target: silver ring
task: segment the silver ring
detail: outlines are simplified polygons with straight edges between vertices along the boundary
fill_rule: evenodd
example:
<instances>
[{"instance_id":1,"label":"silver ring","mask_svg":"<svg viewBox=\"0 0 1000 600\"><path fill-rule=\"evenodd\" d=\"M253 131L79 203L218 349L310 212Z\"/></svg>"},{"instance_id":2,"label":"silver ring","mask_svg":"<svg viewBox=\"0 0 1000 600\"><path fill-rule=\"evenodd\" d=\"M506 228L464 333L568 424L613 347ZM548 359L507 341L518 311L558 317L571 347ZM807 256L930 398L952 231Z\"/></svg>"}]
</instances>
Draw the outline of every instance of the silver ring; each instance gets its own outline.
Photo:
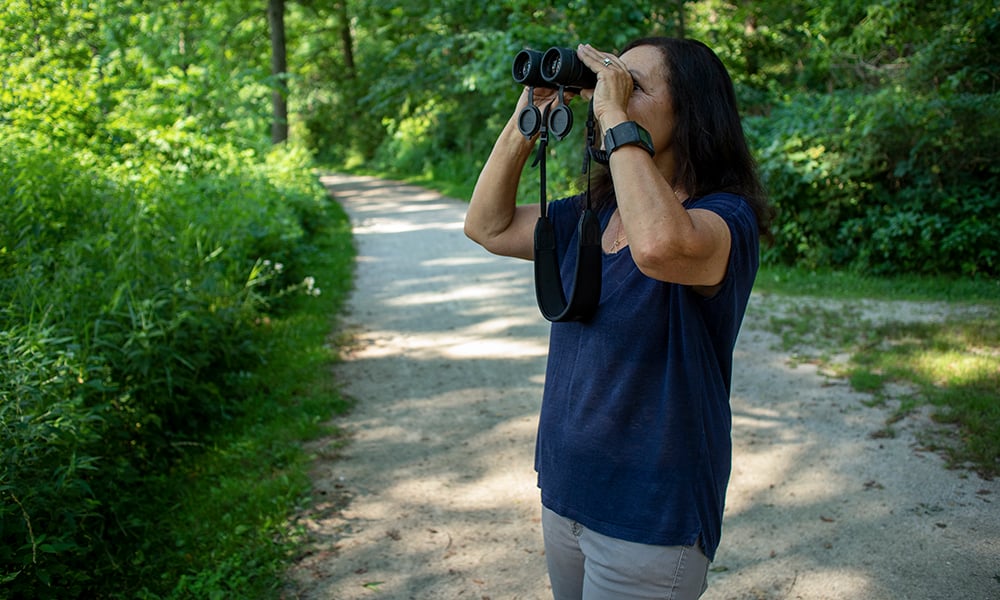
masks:
<instances>
[{"instance_id":1,"label":"silver ring","mask_svg":"<svg viewBox=\"0 0 1000 600\"><path fill-rule=\"evenodd\" d=\"M606 67L610 66L612 62L610 58L605 57L603 60L603 63L605 67Z\"/></svg>"}]
</instances>

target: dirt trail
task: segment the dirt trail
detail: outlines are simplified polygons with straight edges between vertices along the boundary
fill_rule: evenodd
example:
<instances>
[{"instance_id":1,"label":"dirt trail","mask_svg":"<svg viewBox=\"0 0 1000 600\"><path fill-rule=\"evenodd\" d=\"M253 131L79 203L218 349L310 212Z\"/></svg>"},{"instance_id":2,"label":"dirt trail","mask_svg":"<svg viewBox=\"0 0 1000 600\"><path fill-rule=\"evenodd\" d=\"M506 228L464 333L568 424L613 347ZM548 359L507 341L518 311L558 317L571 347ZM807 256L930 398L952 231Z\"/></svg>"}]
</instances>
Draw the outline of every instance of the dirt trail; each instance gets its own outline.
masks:
<instances>
[{"instance_id":1,"label":"dirt trail","mask_svg":"<svg viewBox=\"0 0 1000 600\"><path fill-rule=\"evenodd\" d=\"M312 532L309 550L291 567L284 598L329 599L550 599L542 551L537 490L532 466L533 442L544 371L548 328L534 302L530 263L490 256L461 233L465 204L416 187L369 178L337 175L322 179L351 216L358 247L357 283L345 322L355 341L335 373L345 392L358 401L353 413L337 422L351 434L347 440L328 439L315 443L314 504L300 520ZM720 551L712 568L706 600L738 599L879 600L925 599L1000 600L1000 481L984 481L969 473L945 470L938 455L921 451L913 433L927 422L917 415L898 425L895 439L874 439L870 435L883 427L888 410L864 407L864 395L775 349L777 338L763 329L768 315L782 309L777 299L755 296L738 344L734 380L734 466ZM932 319L938 306L871 304L868 316L905 313Z\"/></svg>"}]
</instances>

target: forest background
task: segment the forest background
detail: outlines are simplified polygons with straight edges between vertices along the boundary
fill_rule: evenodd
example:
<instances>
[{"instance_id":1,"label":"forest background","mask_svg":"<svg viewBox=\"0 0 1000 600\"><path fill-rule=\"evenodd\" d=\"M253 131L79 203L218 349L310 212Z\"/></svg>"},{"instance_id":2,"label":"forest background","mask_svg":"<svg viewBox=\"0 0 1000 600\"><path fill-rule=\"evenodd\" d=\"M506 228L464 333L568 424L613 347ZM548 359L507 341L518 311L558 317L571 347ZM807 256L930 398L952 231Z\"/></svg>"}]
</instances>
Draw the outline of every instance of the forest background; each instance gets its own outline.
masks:
<instances>
[{"instance_id":1,"label":"forest background","mask_svg":"<svg viewBox=\"0 0 1000 600\"><path fill-rule=\"evenodd\" d=\"M227 502L248 493L212 483L211 474L224 454L239 469L251 469L253 450L221 452L231 432L302 412L308 393L273 374L331 359L321 351L307 361L281 362L296 346L307 313L320 336L350 285L351 241L346 219L317 183L316 168L371 171L414 180L465 198L519 92L510 75L515 52L587 42L610 51L641 35L669 35L699 38L715 49L734 77L749 136L778 215L775 245L766 250L764 263L883 276L914 275L995 284L1000 273L1000 9L993 0L923 2L892 0L603 2L575 0L554 8L528 0L286 1L80 0L3 0L0 18L0 357L0 598L80 597L179 598L272 593L297 538L284 519L306 487L278 463L299 460L277 440L255 439L272 446L256 523L233 523ZM582 139L572 137L551 147L550 188L571 191L578 177ZM308 411L298 436L346 405L332 391ZM525 202L537 196L537 181L529 176L522 191Z\"/></svg>"}]
</instances>

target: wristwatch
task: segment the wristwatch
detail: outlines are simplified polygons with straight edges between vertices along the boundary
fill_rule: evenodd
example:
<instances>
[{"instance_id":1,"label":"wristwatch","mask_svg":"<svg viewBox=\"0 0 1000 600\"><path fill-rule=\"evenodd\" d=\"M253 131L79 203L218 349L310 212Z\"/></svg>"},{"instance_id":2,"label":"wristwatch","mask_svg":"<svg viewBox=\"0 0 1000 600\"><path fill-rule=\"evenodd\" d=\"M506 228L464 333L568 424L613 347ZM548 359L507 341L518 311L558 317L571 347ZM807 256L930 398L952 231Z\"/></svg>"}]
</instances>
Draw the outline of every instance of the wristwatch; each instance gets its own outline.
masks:
<instances>
[{"instance_id":1,"label":"wristwatch","mask_svg":"<svg viewBox=\"0 0 1000 600\"><path fill-rule=\"evenodd\" d=\"M608 130L605 135L604 140L604 150L608 158L616 149L626 145L637 145L644 149L653 157L655 153L650 133L640 126L634 121L626 121Z\"/></svg>"}]
</instances>

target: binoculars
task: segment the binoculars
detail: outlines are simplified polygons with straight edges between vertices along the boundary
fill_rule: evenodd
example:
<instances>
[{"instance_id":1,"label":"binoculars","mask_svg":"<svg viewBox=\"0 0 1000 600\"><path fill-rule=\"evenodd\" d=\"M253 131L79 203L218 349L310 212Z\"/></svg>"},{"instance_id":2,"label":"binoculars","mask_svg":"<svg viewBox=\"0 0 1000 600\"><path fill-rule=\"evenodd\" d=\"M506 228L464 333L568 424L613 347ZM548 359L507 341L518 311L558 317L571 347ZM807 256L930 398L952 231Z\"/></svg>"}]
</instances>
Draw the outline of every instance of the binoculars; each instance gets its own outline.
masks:
<instances>
[{"instance_id":1,"label":"binoculars","mask_svg":"<svg viewBox=\"0 0 1000 600\"><path fill-rule=\"evenodd\" d=\"M602 252L600 223L591 207L588 178L587 206L578 223L576 268L569 299L565 295L556 247L555 230L546 213L546 151L549 131L558 139L564 138L572 128L573 114L565 102L564 90L577 91L596 88L597 76L579 58L575 51L567 48L554 47L543 53L532 50L523 50L514 56L512 74L515 81L528 87L528 104L518 115L518 129L528 139L541 132L540 141L534 165L539 165L540 175L541 214L534 232L534 262L536 297L543 316L550 321L588 320L596 311L601 295ZM536 87L558 90L558 101L545 107L544 115L534 103L533 95ZM594 137L593 105L591 105L588 120L588 137L583 171L588 174Z\"/></svg>"},{"instance_id":2,"label":"binoculars","mask_svg":"<svg viewBox=\"0 0 1000 600\"><path fill-rule=\"evenodd\" d=\"M576 92L581 90L595 88L598 77L579 58L573 49L559 47L553 47L543 53L533 50L523 50L516 54L513 61L512 74L515 82L528 86L530 95L529 105L518 114L518 129L525 137L530 138L540 131L543 120L548 120L548 129L558 139L564 138L573 127L573 114L563 98L563 91L568 90ZM559 91L559 100L554 108L546 109L545 117L533 103L533 90L536 87L555 89Z\"/></svg>"},{"instance_id":3,"label":"binoculars","mask_svg":"<svg viewBox=\"0 0 1000 600\"><path fill-rule=\"evenodd\" d=\"M597 81L596 74L583 64L573 49L559 47L552 47L544 53L533 50L523 50L516 55L513 62L513 77L516 82L532 87L563 88L576 91L594 88Z\"/></svg>"}]
</instances>

